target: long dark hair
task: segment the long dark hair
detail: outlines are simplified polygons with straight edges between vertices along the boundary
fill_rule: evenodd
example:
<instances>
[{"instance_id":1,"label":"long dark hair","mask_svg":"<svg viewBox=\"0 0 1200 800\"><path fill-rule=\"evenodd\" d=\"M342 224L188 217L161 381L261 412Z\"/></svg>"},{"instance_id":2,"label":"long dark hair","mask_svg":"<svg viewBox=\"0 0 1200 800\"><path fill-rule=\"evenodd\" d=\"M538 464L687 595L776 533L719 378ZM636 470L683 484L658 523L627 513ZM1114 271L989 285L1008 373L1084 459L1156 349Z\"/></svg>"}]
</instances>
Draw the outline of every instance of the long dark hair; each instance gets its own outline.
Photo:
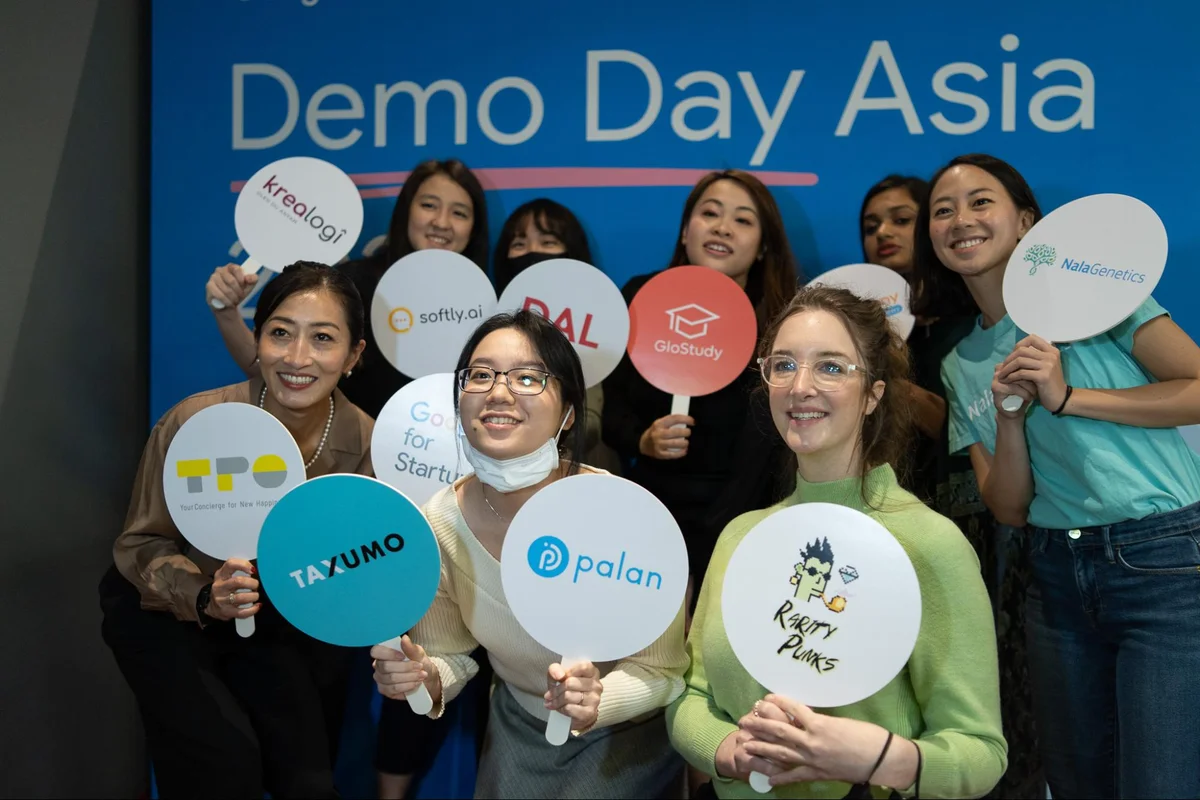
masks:
<instances>
[{"instance_id":1,"label":"long dark hair","mask_svg":"<svg viewBox=\"0 0 1200 800\"><path fill-rule=\"evenodd\" d=\"M749 193L757 208L761 223L763 255L751 266L747 279L746 292L754 306L760 332L784 308L795 293L801 279L800 273L789 243L779 209L772 194L760 180L750 173L734 169L710 173L702 178L693 189L685 202L673 255L668 267L690 264L682 237L696 205L707 189L719 180L729 180L735 182Z\"/></svg>"},{"instance_id":2,"label":"long dark hair","mask_svg":"<svg viewBox=\"0 0 1200 800\"><path fill-rule=\"evenodd\" d=\"M502 227L494 253L494 284L499 295L517 274L508 255L509 249L515 238L524 231L531 219L540 233L553 235L564 245L565 251L561 257L573 259L592 264L592 256L585 230L575 215L566 207L548 198L538 198L519 206L508 218Z\"/></svg>"},{"instance_id":3,"label":"long dark hair","mask_svg":"<svg viewBox=\"0 0 1200 800\"><path fill-rule=\"evenodd\" d=\"M868 206L873 198L884 192L894 189L905 189L919 210L927 206L929 195L929 184L919 177L890 174L869 188L862 201L859 216L860 242L863 246L863 259L865 263L868 258L864 241L866 237L864 222Z\"/></svg>"},{"instance_id":4,"label":"long dark hair","mask_svg":"<svg viewBox=\"0 0 1200 800\"><path fill-rule=\"evenodd\" d=\"M486 271L487 267L489 237L486 202L483 189L477 178L463 162L454 159L444 161L430 160L423 162L413 169L398 195L389 226L387 245L385 250L389 266L399 259L415 251L408 237L408 223L412 204L421 185L429 178L439 174L444 175L464 189L470 197L473 208L473 222L470 237L462 254Z\"/></svg>"},{"instance_id":5,"label":"long dark hair","mask_svg":"<svg viewBox=\"0 0 1200 800\"><path fill-rule=\"evenodd\" d=\"M523 309L512 313L497 314L482 323L471 336L462 350L455 369L455 374L470 365L471 358L481 341L492 332L512 328L523 334L545 366L559 384L564 405L573 409L573 425L564 434L570 459L567 474L572 475L579 471L580 459L586 449L586 385L580 360L573 346L561 330L538 313ZM453 390L453 403L457 414L459 406L459 389L456 381Z\"/></svg>"},{"instance_id":6,"label":"long dark hair","mask_svg":"<svg viewBox=\"0 0 1200 800\"><path fill-rule=\"evenodd\" d=\"M345 314L349 332L351 349L365 337L364 309L360 295L351 279L343 272L336 268L316 262L299 261L284 268L279 275L266 284L257 302L254 317L254 339L258 340L267 321L284 301L295 294L316 291L327 291L337 298Z\"/></svg>"},{"instance_id":7,"label":"long dark hair","mask_svg":"<svg viewBox=\"0 0 1200 800\"><path fill-rule=\"evenodd\" d=\"M913 291L912 313L920 317L977 316L980 311L963 278L942 263L935 252L929 232L931 214L930 205L927 201L919 207L914 239ZM1043 215L1033 191L1023 176L1012 166L1003 160L987 154L969 154L956 157L936 172L929 183L931 196L942 176L951 168L962 165L974 166L989 173L1001 184L1019 211L1031 211L1034 225Z\"/></svg>"}]
</instances>

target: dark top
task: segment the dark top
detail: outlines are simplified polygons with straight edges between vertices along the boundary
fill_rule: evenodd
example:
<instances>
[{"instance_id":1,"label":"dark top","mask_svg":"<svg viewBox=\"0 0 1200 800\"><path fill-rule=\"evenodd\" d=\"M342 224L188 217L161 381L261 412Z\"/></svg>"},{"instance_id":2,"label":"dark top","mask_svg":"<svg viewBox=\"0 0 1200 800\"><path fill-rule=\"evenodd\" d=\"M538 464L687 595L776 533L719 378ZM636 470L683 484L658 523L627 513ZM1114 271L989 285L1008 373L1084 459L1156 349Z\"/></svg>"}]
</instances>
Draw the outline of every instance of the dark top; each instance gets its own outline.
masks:
<instances>
[{"instance_id":1,"label":"dark top","mask_svg":"<svg viewBox=\"0 0 1200 800\"><path fill-rule=\"evenodd\" d=\"M648 489L673 513L688 541L694 569L704 547L710 551L718 533L734 515L770 504L759 501L772 493L776 461L771 459L772 441L782 443L773 426L754 360L734 382L715 393L691 398L689 414L695 420L685 458L660 461L640 454L639 439L656 419L669 415L672 396L654 387L637 372L627 354L603 384L605 402L602 417L602 440L616 451L621 460L624 476ZM627 304L654 274L633 277L622 290ZM757 480L747 479L746 469L753 469Z\"/></svg>"},{"instance_id":2,"label":"dark top","mask_svg":"<svg viewBox=\"0 0 1200 800\"><path fill-rule=\"evenodd\" d=\"M366 345L358 366L353 370L350 378L343 378L339 383L339 387L347 398L373 419L377 418L384 405L399 389L411 382L412 378L403 374L394 368L383 355L376 341L371 324L371 306L378 283L389 267L386 254L344 263L337 268L351 278L360 295L366 318Z\"/></svg>"}]
</instances>

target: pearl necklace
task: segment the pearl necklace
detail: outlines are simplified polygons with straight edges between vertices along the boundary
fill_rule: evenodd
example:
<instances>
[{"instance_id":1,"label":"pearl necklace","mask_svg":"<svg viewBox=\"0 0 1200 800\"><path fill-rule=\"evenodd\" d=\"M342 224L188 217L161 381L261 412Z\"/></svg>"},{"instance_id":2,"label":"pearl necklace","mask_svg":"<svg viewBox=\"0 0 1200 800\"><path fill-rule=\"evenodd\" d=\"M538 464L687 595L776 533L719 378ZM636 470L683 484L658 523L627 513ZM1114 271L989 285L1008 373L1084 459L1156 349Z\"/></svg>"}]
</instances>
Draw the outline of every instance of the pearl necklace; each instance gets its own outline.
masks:
<instances>
[{"instance_id":1,"label":"pearl necklace","mask_svg":"<svg viewBox=\"0 0 1200 800\"><path fill-rule=\"evenodd\" d=\"M306 471L313 466L323 450L325 445L330 431L334 416L334 401L332 393L329 398L329 413L321 439L318 446L311 459L305 465ZM265 410L264 405L267 390L265 384L261 392L258 407Z\"/></svg>"}]
</instances>

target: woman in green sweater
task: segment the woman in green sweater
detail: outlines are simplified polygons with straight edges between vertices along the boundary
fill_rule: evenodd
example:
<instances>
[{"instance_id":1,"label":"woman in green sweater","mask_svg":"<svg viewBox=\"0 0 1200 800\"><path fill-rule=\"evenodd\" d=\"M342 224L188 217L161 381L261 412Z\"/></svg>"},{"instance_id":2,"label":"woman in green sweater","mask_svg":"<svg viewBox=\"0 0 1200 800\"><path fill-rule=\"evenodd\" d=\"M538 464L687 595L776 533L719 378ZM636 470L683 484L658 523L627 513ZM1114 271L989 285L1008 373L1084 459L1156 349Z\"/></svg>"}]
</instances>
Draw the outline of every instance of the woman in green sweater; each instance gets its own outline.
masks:
<instances>
[{"instance_id":1,"label":"woman in green sweater","mask_svg":"<svg viewBox=\"0 0 1200 800\"><path fill-rule=\"evenodd\" d=\"M1001 732L997 661L992 612L975 552L955 525L899 486L892 466L907 448L911 413L906 396L886 389L909 374L905 344L893 334L880 304L836 288L817 287L801 291L763 337L760 362L775 426L795 457L796 489L779 504L735 518L721 534L703 585L688 642L691 663L685 692L668 710L668 727L674 745L693 766L712 776L716 797L761 798L747 783L751 771L769 775L775 797L802 798L862 796L888 797L893 788L906 797L980 797L992 789L1006 769L1007 747ZM810 708L769 692L746 672L729 646L722 617L721 594L727 563L744 536L771 513L804 502L837 503L866 513L894 534L912 562L921 586L922 616L918 639L906 667L883 689L861 702L830 709Z\"/></svg>"}]
</instances>

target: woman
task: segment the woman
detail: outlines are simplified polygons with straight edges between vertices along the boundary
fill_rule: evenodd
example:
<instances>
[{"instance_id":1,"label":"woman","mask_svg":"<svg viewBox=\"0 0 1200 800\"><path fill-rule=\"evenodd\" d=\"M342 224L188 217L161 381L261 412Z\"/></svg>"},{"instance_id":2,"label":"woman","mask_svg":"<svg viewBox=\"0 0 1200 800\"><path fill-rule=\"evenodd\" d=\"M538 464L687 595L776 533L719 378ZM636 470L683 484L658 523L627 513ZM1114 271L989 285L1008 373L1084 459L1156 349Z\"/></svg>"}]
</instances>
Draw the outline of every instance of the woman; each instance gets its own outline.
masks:
<instances>
[{"instance_id":1,"label":"woman","mask_svg":"<svg viewBox=\"0 0 1200 800\"><path fill-rule=\"evenodd\" d=\"M795 489L782 503L737 517L721 535L701 592L687 645L692 659L685 692L667 713L672 742L692 765L714 777L713 788L718 797L757 797L746 781L754 771L769 775L776 797L844 797L854 784L895 787L926 797L974 797L989 792L1004 771L1006 750L1001 734L994 635L989 605L975 554L956 527L899 486L891 465L908 444L909 400L889 388L907 375L907 355L877 302L859 299L845 290L821 286L801 291L762 339L760 365L776 430L795 457ZM721 609L722 586L728 561L741 540L759 521L787 507L806 502L838 503L869 515L892 533L911 559L921 587L922 615L918 639L907 665L886 687L860 703L819 711L765 691L743 668L729 645ZM816 418L799 418L795 409L818 413Z\"/></svg>"},{"instance_id":2,"label":"woman","mask_svg":"<svg viewBox=\"0 0 1200 800\"><path fill-rule=\"evenodd\" d=\"M357 290L343 273L324 265L298 261L266 286L255 312L256 375L246 382L191 396L167 412L152 431L137 474L126 525L113 547L115 565L102 580L103 635L139 703L160 793L165 797L262 797L265 790L277 797L334 797L333 768L351 651L315 641L286 623L262 593L251 562L235 558L222 563L188 546L169 515L163 491L163 463L179 427L201 410L225 402L256 404L283 422L301 450L309 478L334 473L371 474L369 450L373 421L343 396L336 384L357 365L364 347L364 314ZM246 640L236 635L232 619L256 619L256 633Z\"/></svg>"},{"instance_id":3,"label":"woman","mask_svg":"<svg viewBox=\"0 0 1200 800\"><path fill-rule=\"evenodd\" d=\"M371 256L338 266L353 280L368 314L379 280L391 265L406 255L425 249L444 249L462 254L487 271L489 237L484 192L476 176L459 160L429 161L419 164L404 183L393 210L386 245ZM206 300L220 299L225 307L212 312L230 355L249 375L253 374L254 338L242 320L238 305L250 294L259 278L246 275L236 263L217 268L206 285ZM340 386L348 398L374 419L392 395L411 380L392 367L382 355L372 333L369 337L360 368Z\"/></svg>"},{"instance_id":4,"label":"woman","mask_svg":"<svg viewBox=\"0 0 1200 800\"><path fill-rule=\"evenodd\" d=\"M580 464L576 456L560 459L558 439L567 437L571 454L581 453L584 431L575 421L585 414L585 390L579 358L562 332L539 314L523 310L490 318L471 336L458 362L456 405L463 432L460 438L474 473L435 495L423 509L439 540L443 561L441 584L433 606L402 644L406 658L384 647L373 648L376 681L386 696L401 697L424 683L434 701L433 717L439 717L477 672L479 663L469 654L482 644L497 676L475 797L614 798L664 796L678 785L682 765L670 747L662 722L662 709L681 692L685 661L681 615L652 646L617 663L579 663L567 669L521 628L504 598L499 561L508 525L518 511L540 488L568 475L598 471ZM569 715L575 735L559 748L545 745L544 728L551 710Z\"/></svg>"},{"instance_id":5,"label":"woman","mask_svg":"<svg viewBox=\"0 0 1200 800\"><path fill-rule=\"evenodd\" d=\"M946 391L940 376L941 362L975 325L978 309L927 302L929 298L913 298L917 323L908 339L913 381L896 384L908 390L919 434L906 469L901 471L901 484L943 515L955 522L977 552L993 604L1001 669L1001 692L1005 739L1009 744L1009 767L993 794L999 797L1031 797L1044 795L1044 776L1041 769L1036 726L1033 717L1025 638L1024 595L1030 579L1027 561L1021 555L1021 530L998 525L982 501L969 458L962 454L952 456L946 448ZM864 260L896 270L912 283L916 217L928 203L929 185L921 178L890 175L868 189L859 212Z\"/></svg>"},{"instance_id":6,"label":"woman","mask_svg":"<svg viewBox=\"0 0 1200 800\"><path fill-rule=\"evenodd\" d=\"M737 514L760 505L757 495L765 499L775 487L757 477L771 444L765 408L755 410L750 397L755 381L750 371L720 391L691 400L690 415L670 415L671 396L651 386L635 369L627 355L604 383L603 438L620 456L626 476L650 490L672 511L686 538L693 587L703 577L719 527ZM734 280L746 293L754 307L760 330L785 306L797 289L797 271L777 205L768 189L753 175L737 170L710 173L698 182L685 202L676 248L669 266L692 265L714 268ZM632 278L622 290L628 303L653 275Z\"/></svg>"},{"instance_id":7,"label":"woman","mask_svg":"<svg viewBox=\"0 0 1200 800\"><path fill-rule=\"evenodd\" d=\"M593 265L591 252L583 226L568 208L548 198L539 198L521 205L509 217L502 228L495 252L494 281L498 295L502 293L513 278L534 264L557 258L567 258ZM588 388L585 451L583 460L587 463L613 473L619 473L619 463L614 452L601 439L601 415L603 407L603 393L601 384Z\"/></svg>"},{"instance_id":8,"label":"woman","mask_svg":"<svg viewBox=\"0 0 1200 800\"><path fill-rule=\"evenodd\" d=\"M1200 797L1200 705L1167 699L1192 697L1200 685L1200 593L1196 592L1200 557L1200 458L1190 451L1175 427L1200 422L1200 350L1151 297L1112 331L1060 348L1018 330L1006 310L1002 288L1007 261L1042 213L1028 184L1012 166L989 155L957 157L933 176L930 206L919 216L916 270L919 295L944 308L974 302L981 312L975 327L945 360L941 372L949 394L949 451L969 453L985 502L1001 523L1032 526L1028 547L1034 577L1026 597L1030 669L1043 760L1054 797ZM1006 412L999 403L1011 393L1025 401L1019 412Z\"/></svg>"}]
</instances>

